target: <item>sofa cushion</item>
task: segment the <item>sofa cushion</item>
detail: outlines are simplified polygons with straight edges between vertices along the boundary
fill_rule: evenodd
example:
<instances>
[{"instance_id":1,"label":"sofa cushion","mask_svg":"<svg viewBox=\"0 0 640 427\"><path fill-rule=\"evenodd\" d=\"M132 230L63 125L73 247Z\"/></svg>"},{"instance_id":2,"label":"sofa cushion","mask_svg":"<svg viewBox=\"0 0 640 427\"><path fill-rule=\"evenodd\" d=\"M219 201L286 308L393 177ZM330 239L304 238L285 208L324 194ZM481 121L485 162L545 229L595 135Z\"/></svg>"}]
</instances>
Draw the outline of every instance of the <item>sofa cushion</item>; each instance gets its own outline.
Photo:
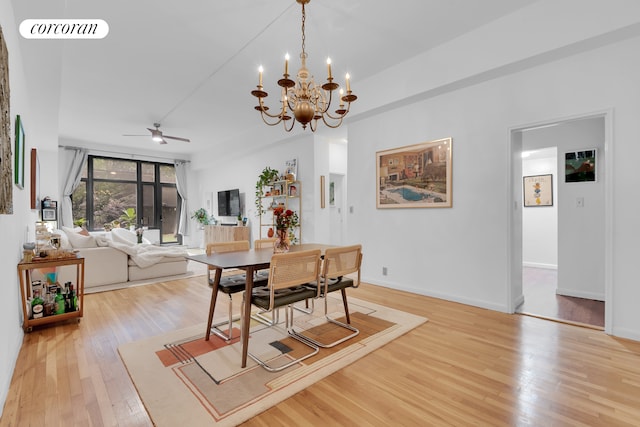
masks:
<instances>
[{"instance_id":1,"label":"sofa cushion","mask_svg":"<svg viewBox=\"0 0 640 427\"><path fill-rule=\"evenodd\" d=\"M94 248L98 246L94 237L90 235L86 236L86 235L81 234L73 229L66 227L62 227L62 229L65 233L71 246L74 248Z\"/></svg>"}]
</instances>

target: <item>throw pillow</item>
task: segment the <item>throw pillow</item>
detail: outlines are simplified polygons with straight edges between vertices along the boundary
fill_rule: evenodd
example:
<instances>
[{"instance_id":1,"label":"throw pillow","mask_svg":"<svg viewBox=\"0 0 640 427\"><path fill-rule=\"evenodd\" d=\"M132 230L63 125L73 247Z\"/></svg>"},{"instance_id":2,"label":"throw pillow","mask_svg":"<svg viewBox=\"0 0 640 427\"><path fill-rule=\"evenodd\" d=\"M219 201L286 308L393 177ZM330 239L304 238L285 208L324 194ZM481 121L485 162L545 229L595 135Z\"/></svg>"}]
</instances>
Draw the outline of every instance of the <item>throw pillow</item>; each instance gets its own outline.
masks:
<instances>
[{"instance_id":1,"label":"throw pillow","mask_svg":"<svg viewBox=\"0 0 640 427\"><path fill-rule=\"evenodd\" d=\"M93 248L98 246L95 239L92 235L86 236L81 234L77 232L67 232L67 237L73 248Z\"/></svg>"}]
</instances>

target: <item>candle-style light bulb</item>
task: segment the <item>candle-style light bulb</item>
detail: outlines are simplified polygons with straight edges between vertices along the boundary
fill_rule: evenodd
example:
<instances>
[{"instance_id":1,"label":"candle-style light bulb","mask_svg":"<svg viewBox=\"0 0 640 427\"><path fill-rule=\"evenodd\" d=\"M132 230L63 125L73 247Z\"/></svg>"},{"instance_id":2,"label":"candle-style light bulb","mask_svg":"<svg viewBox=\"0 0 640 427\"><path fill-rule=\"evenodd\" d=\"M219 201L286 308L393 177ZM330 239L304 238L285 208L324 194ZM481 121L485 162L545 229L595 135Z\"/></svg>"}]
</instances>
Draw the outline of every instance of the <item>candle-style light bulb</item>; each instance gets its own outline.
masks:
<instances>
[{"instance_id":1,"label":"candle-style light bulb","mask_svg":"<svg viewBox=\"0 0 640 427\"><path fill-rule=\"evenodd\" d=\"M331 63L331 59L329 58L327 58L328 77L328 80L331 80L332 78Z\"/></svg>"},{"instance_id":2,"label":"candle-style light bulb","mask_svg":"<svg viewBox=\"0 0 640 427\"><path fill-rule=\"evenodd\" d=\"M351 91L350 86L350 75L347 73L345 77L346 83L346 88L348 94Z\"/></svg>"},{"instance_id":3,"label":"candle-style light bulb","mask_svg":"<svg viewBox=\"0 0 640 427\"><path fill-rule=\"evenodd\" d=\"M286 53L285 58L285 69L284 74L287 75L288 75L288 66L290 57L288 53Z\"/></svg>"},{"instance_id":4,"label":"candle-style light bulb","mask_svg":"<svg viewBox=\"0 0 640 427\"><path fill-rule=\"evenodd\" d=\"M341 108L344 107L344 100L342 98L344 94L344 91L341 87L339 91L340 99L340 106Z\"/></svg>"},{"instance_id":5,"label":"candle-style light bulb","mask_svg":"<svg viewBox=\"0 0 640 427\"><path fill-rule=\"evenodd\" d=\"M263 80L263 72L264 70L261 64L258 69L259 73L259 86L262 86Z\"/></svg>"}]
</instances>

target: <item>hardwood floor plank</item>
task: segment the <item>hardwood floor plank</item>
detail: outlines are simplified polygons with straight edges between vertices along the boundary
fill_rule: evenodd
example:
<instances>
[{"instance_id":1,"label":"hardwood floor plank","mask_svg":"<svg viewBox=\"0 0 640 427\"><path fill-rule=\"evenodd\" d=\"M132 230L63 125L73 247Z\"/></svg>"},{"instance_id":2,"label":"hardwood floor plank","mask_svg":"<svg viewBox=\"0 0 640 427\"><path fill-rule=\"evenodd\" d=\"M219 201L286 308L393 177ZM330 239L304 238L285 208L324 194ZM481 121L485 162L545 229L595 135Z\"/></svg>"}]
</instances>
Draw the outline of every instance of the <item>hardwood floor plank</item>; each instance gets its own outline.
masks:
<instances>
[{"instance_id":1,"label":"hardwood floor plank","mask_svg":"<svg viewBox=\"0 0 640 427\"><path fill-rule=\"evenodd\" d=\"M450 425L511 426L515 425L622 426L640 425L640 343L608 336L600 331L524 316L506 314L364 284L359 289L348 292L355 297L428 317L428 322L243 424L249 426L294 425L361 425L365 426L402 425ZM152 426L151 421L117 352L118 345L204 322L208 311L210 291L203 276L85 296L85 316L81 322L48 325L26 335L16 366L0 426L50 425L52 415L65 422L60 425L97 426ZM225 312L225 301L220 300L220 313Z\"/></svg>"}]
</instances>

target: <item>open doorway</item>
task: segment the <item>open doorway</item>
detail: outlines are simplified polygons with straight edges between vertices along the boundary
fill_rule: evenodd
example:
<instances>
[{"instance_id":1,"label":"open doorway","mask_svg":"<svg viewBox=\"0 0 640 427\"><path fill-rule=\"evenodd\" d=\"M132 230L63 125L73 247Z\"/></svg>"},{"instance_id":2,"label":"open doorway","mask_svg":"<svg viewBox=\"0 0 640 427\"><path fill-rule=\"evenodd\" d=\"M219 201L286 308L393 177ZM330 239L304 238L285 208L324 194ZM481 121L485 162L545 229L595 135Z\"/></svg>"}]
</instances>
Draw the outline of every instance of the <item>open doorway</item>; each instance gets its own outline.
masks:
<instances>
[{"instance_id":1,"label":"open doorway","mask_svg":"<svg viewBox=\"0 0 640 427\"><path fill-rule=\"evenodd\" d=\"M521 268L520 272L512 272L517 287L511 295L517 297L516 312L603 329L605 322L606 285L605 280L605 184L606 180L605 157L605 116L601 115L522 128L512 132L512 162L522 162L512 168L514 189L513 193L522 209L515 217L521 223L513 229L521 239L520 266L515 258L511 268ZM577 157L580 162L592 162L593 174L574 183L567 175L567 169L573 167L570 160ZM542 183L542 197L532 204L529 196L540 195L541 188L537 181ZM581 159L585 153L594 154L593 158Z\"/></svg>"}]
</instances>

